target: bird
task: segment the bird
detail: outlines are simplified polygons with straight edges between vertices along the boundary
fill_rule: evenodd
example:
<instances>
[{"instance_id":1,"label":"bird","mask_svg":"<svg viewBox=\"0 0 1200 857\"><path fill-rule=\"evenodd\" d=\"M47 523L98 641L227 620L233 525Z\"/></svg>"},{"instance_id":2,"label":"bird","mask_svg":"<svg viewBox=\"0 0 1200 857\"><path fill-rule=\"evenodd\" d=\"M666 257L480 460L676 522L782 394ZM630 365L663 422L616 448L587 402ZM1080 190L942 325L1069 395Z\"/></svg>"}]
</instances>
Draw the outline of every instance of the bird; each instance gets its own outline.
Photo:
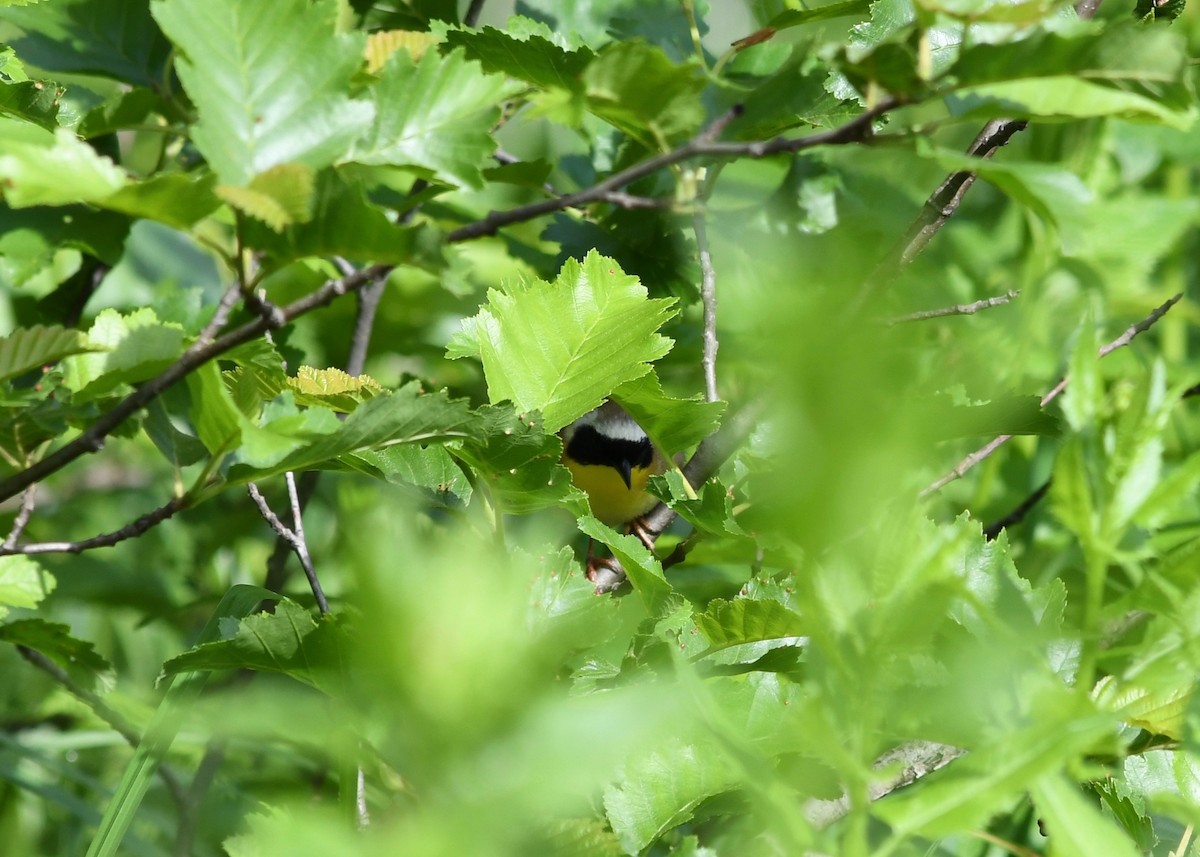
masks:
<instances>
[{"instance_id":1,"label":"bird","mask_svg":"<svg viewBox=\"0 0 1200 857\"><path fill-rule=\"evenodd\" d=\"M654 542L636 523L660 501L645 489L650 476L664 473L670 467L667 458L657 449L641 426L616 402L608 400L564 428L560 433L563 443L562 461L570 470L574 484L587 494L593 515L602 522L611 526L627 526L650 550Z\"/></svg>"}]
</instances>

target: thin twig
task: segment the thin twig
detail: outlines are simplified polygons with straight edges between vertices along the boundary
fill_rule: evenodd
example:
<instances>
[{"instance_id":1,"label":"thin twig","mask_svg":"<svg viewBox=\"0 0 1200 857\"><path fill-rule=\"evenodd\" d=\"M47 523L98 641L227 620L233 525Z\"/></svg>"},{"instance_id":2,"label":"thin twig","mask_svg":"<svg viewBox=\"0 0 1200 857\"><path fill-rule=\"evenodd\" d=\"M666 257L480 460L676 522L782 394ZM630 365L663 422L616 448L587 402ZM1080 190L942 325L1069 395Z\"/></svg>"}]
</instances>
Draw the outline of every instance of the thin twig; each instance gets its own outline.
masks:
<instances>
[{"instance_id":1,"label":"thin twig","mask_svg":"<svg viewBox=\"0 0 1200 857\"><path fill-rule=\"evenodd\" d=\"M247 483L248 493L258 508L262 516L277 534L288 542L301 564L307 577L319 610L323 614L329 613L329 607L310 557L303 534L299 504L294 478L289 471L287 480L292 510L296 529L289 528L275 513L254 483Z\"/></svg>"},{"instance_id":2,"label":"thin twig","mask_svg":"<svg viewBox=\"0 0 1200 857\"><path fill-rule=\"evenodd\" d=\"M449 232L445 239L452 243L493 235L504 226L527 221L546 214L604 199L606 195L618 190L643 177L680 162L703 156L761 158L776 154L791 153L819 146L860 142L870 137L874 120L900 105L901 101L889 99L837 128L799 138L777 137L767 141L722 142L715 139L732 120L741 115L742 107L738 104L694 138L678 148L643 161L617 173L587 189L505 211L493 211L483 219Z\"/></svg>"},{"instance_id":3,"label":"thin twig","mask_svg":"<svg viewBox=\"0 0 1200 857\"><path fill-rule=\"evenodd\" d=\"M32 516L36 503L36 485L30 485L22 494L20 505L10 532L0 547L6 550L10 550L14 548Z\"/></svg>"},{"instance_id":4,"label":"thin twig","mask_svg":"<svg viewBox=\"0 0 1200 857\"><path fill-rule=\"evenodd\" d=\"M17 650L25 660L48 675L72 695L84 703L132 747L136 748L142 739L139 733L122 715L110 707L97 695L75 682L70 675L42 652L24 645L18 645ZM162 765L157 771L182 816L189 815L189 804L185 789L172 770Z\"/></svg>"},{"instance_id":5,"label":"thin twig","mask_svg":"<svg viewBox=\"0 0 1200 857\"><path fill-rule=\"evenodd\" d=\"M716 274L712 261L711 251L708 241L705 220L705 211L699 207L693 214L693 228L697 245L701 275L700 291L703 308L703 329L702 338L703 344L702 363L707 401L714 402L719 400L716 375L716 360L719 344L716 331L717 313Z\"/></svg>"},{"instance_id":6,"label":"thin twig","mask_svg":"<svg viewBox=\"0 0 1200 857\"><path fill-rule=\"evenodd\" d=\"M971 315L986 309L1006 304L1020 295L1019 290L1009 290L1004 294L964 304L959 304L931 310L920 311L888 319L887 324L892 325L956 315Z\"/></svg>"},{"instance_id":7,"label":"thin twig","mask_svg":"<svg viewBox=\"0 0 1200 857\"><path fill-rule=\"evenodd\" d=\"M1032 509L1038 504L1048 491L1052 481L1047 479L1015 508L1002 518L984 527L983 532L985 539L989 541L996 539L1002 531L1021 523Z\"/></svg>"},{"instance_id":8,"label":"thin twig","mask_svg":"<svg viewBox=\"0 0 1200 857\"><path fill-rule=\"evenodd\" d=\"M193 498L189 493L175 498L117 530L74 542L38 542L20 545L6 541L0 548L0 556L60 553L77 554L97 548L113 546L125 540L139 536L191 505Z\"/></svg>"},{"instance_id":9,"label":"thin twig","mask_svg":"<svg viewBox=\"0 0 1200 857\"><path fill-rule=\"evenodd\" d=\"M462 24L467 27L473 28L476 26L486 0L471 0L470 6L462 18Z\"/></svg>"},{"instance_id":10,"label":"thin twig","mask_svg":"<svg viewBox=\"0 0 1200 857\"><path fill-rule=\"evenodd\" d=\"M1010 439L1013 435L1000 435L981 448L967 455L953 468L940 478L923 489L919 496L923 498L929 496L962 476L972 468L987 458ZM1178 293L1155 309L1145 318L1127 328L1120 336L1098 349L1098 358L1102 358L1122 347L1127 345L1137 336L1150 328L1183 297L1183 293ZM1048 392L1041 399L1042 408L1052 401L1066 389L1069 379L1065 376Z\"/></svg>"},{"instance_id":11,"label":"thin twig","mask_svg":"<svg viewBox=\"0 0 1200 857\"><path fill-rule=\"evenodd\" d=\"M273 320L259 317L215 339L200 336L177 361L122 400L77 437L29 467L0 481L0 500L7 499L84 455L102 450L106 438L126 420L154 399L200 366L242 344L256 338L269 330L275 320L282 325L330 303L340 296L359 289L391 269L388 265L373 265L358 272L353 276L330 280L312 292L281 308L278 319Z\"/></svg>"}]
</instances>

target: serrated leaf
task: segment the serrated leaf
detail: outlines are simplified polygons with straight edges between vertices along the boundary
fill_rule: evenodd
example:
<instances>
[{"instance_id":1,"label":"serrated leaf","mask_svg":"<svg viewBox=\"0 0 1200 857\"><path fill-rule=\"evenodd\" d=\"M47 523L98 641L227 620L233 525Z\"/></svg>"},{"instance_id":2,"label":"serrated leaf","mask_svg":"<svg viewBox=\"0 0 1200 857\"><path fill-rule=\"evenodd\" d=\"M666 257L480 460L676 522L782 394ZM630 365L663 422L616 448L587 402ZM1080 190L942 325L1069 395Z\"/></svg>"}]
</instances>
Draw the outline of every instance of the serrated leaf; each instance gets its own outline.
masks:
<instances>
[{"instance_id":1,"label":"serrated leaf","mask_svg":"<svg viewBox=\"0 0 1200 857\"><path fill-rule=\"evenodd\" d=\"M30 123L0 116L0 137L5 141L0 157L0 187L8 204L14 208L42 205L54 206L80 202L92 202L111 195L126 183L125 173L109 159L101 156L67 129L47 130Z\"/></svg>"},{"instance_id":2,"label":"serrated leaf","mask_svg":"<svg viewBox=\"0 0 1200 857\"><path fill-rule=\"evenodd\" d=\"M373 119L372 104L348 96L350 79L363 63L363 40L358 34L336 33L338 6L332 0L310 3L303 0L161 0L152 4L154 16L181 52L175 66L184 87L199 110L200 118L192 130L192 140L224 184L243 187L253 177L279 165L295 162L317 170L340 158Z\"/></svg>"},{"instance_id":3,"label":"serrated leaf","mask_svg":"<svg viewBox=\"0 0 1200 857\"><path fill-rule=\"evenodd\" d=\"M337 627L332 619L323 619L321 623L316 622L305 608L286 598L281 598L273 613L259 613L240 620L232 634L222 627L224 639L202 644L166 662L158 680L184 672L206 672L230 669L248 669L285 674L318 688L329 685L328 671L337 661L330 661L330 645L337 633Z\"/></svg>"},{"instance_id":4,"label":"serrated leaf","mask_svg":"<svg viewBox=\"0 0 1200 857\"><path fill-rule=\"evenodd\" d=\"M8 116L31 123L52 131L58 129L58 116L60 101L65 89L52 81L28 80L13 82L0 78L0 115ZM5 72L9 68L5 65Z\"/></svg>"},{"instance_id":5,"label":"serrated leaf","mask_svg":"<svg viewBox=\"0 0 1200 857\"><path fill-rule=\"evenodd\" d=\"M0 18L21 27L25 34L14 41L14 46L25 61L48 70L97 74L138 85L151 87L161 85L170 46L152 19L147 3L124 0L57 0L52 3L41 3L34 9L0 9Z\"/></svg>"},{"instance_id":6,"label":"serrated leaf","mask_svg":"<svg viewBox=\"0 0 1200 857\"><path fill-rule=\"evenodd\" d=\"M364 450L343 456L340 460L348 470L414 489L424 501L444 509L462 509L469 504L474 490L470 481L443 445L403 444L376 450Z\"/></svg>"},{"instance_id":7,"label":"serrated leaf","mask_svg":"<svg viewBox=\"0 0 1200 857\"><path fill-rule=\"evenodd\" d=\"M415 381L389 394L380 395L362 404L332 431L327 432L281 456L273 454L267 460L260 456L232 465L227 478L234 483L253 481L292 470L343 467L338 458L363 450L410 443L436 443L476 436L477 424L464 400L450 400L445 391L424 395ZM311 408L305 412L321 410Z\"/></svg>"},{"instance_id":8,"label":"serrated leaf","mask_svg":"<svg viewBox=\"0 0 1200 857\"><path fill-rule=\"evenodd\" d=\"M14 621L0 626L0 640L34 649L51 660L62 669L80 686L93 691L110 689L114 679L113 666L95 650L92 643L72 636L68 625L47 622L39 618Z\"/></svg>"},{"instance_id":9,"label":"serrated leaf","mask_svg":"<svg viewBox=\"0 0 1200 857\"><path fill-rule=\"evenodd\" d=\"M750 538L733 518L733 498L726 487L717 479L710 479L697 489L687 484L682 472L673 469L658 477L652 477L650 484L653 493L666 502L685 520L699 531L723 538L734 537L745 540ZM746 546L751 547L748 540Z\"/></svg>"},{"instance_id":10,"label":"serrated leaf","mask_svg":"<svg viewBox=\"0 0 1200 857\"><path fill-rule=\"evenodd\" d=\"M1110 734L1112 725L1108 718L1082 711L1060 711L1058 720L1049 718L1015 730L985 747L976 748L936 778L924 783L922 789L896 791L873 806L875 813L892 827L898 837L916 834L928 837L939 837L983 823L1002 805L1045 775L1054 776L1067 762L1092 749L1097 741Z\"/></svg>"},{"instance_id":11,"label":"serrated leaf","mask_svg":"<svg viewBox=\"0 0 1200 857\"><path fill-rule=\"evenodd\" d=\"M37 326L21 328L0 340L0 380L7 380L61 359L68 356L103 349L89 341L83 333L57 326Z\"/></svg>"},{"instance_id":12,"label":"serrated leaf","mask_svg":"<svg viewBox=\"0 0 1200 857\"><path fill-rule=\"evenodd\" d=\"M402 226L387 217L384 211L368 202L360 185L347 179L336 170L325 170L317 175L313 193L312 216L307 222L294 224L277 233L254 221L247 222L245 232L248 243L267 252L278 262L313 256L343 256L353 260L369 260L384 263L415 263L422 261L425 244L437 244L439 239L430 237L430 228L422 226Z\"/></svg>"},{"instance_id":13,"label":"serrated leaf","mask_svg":"<svg viewBox=\"0 0 1200 857\"><path fill-rule=\"evenodd\" d=\"M318 369L308 366L300 366L295 377L286 378L287 387L291 389L298 405L322 405L343 413L350 413L360 404L384 392L383 387L368 375L351 376L337 368Z\"/></svg>"},{"instance_id":14,"label":"serrated leaf","mask_svg":"<svg viewBox=\"0 0 1200 857\"><path fill-rule=\"evenodd\" d=\"M1135 682L1123 682L1112 676L1104 676L1093 690L1093 696L1099 704L1118 713L1128 723L1156 735L1165 735L1181 741L1184 737L1185 712L1195 687L1191 684L1158 689L1151 689L1140 686Z\"/></svg>"},{"instance_id":15,"label":"serrated leaf","mask_svg":"<svg viewBox=\"0 0 1200 857\"><path fill-rule=\"evenodd\" d=\"M32 609L37 606L56 586L56 579L41 567L35 560L23 555L0 556L0 617L6 615L11 607Z\"/></svg>"},{"instance_id":16,"label":"serrated leaf","mask_svg":"<svg viewBox=\"0 0 1200 857\"><path fill-rule=\"evenodd\" d=\"M623 535L589 515L578 517L577 524L582 532L608 547L619 562L637 595L650 615L658 615L668 604L673 592L671 584L667 581L660 562L636 536Z\"/></svg>"},{"instance_id":17,"label":"serrated leaf","mask_svg":"<svg viewBox=\"0 0 1200 857\"><path fill-rule=\"evenodd\" d=\"M399 49L405 51L415 60L419 60L429 46L437 44L437 37L427 32L400 30L375 31L368 35L365 53L368 73L377 74L384 66L388 58Z\"/></svg>"},{"instance_id":18,"label":"serrated leaf","mask_svg":"<svg viewBox=\"0 0 1200 857\"><path fill-rule=\"evenodd\" d=\"M1091 857L1139 857L1142 853L1112 821L1101 814L1092 801L1084 797L1078 785L1057 772L1040 777L1030 787L1031 796L1048 832L1051 845L1050 854L1059 857L1087 854Z\"/></svg>"},{"instance_id":19,"label":"serrated leaf","mask_svg":"<svg viewBox=\"0 0 1200 857\"><path fill-rule=\"evenodd\" d=\"M506 513L523 514L558 505L573 493L570 473L561 463L562 447L561 440L546 428L537 414L518 414L510 404L485 406L476 411L480 421L478 438L455 445L449 452L469 465L477 475L487 481L495 503Z\"/></svg>"},{"instance_id":20,"label":"serrated leaf","mask_svg":"<svg viewBox=\"0 0 1200 857\"><path fill-rule=\"evenodd\" d=\"M105 310L98 315L88 332L87 339L93 353L78 354L62 360L63 386L74 394L73 399L83 401L110 392L123 384L134 383L153 377L175 361L183 351L183 328L179 325L161 323L152 309L144 308L125 316L112 309Z\"/></svg>"},{"instance_id":21,"label":"serrated leaf","mask_svg":"<svg viewBox=\"0 0 1200 857\"><path fill-rule=\"evenodd\" d=\"M258 219L278 233L290 225L309 222L312 216L314 177L312 169L302 164L289 163L275 166L255 176L246 187L219 185L215 188L216 195L240 211Z\"/></svg>"},{"instance_id":22,"label":"serrated leaf","mask_svg":"<svg viewBox=\"0 0 1200 857\"><path fill-rule=\"evenodd\" d=\"M657 149L662 143L695 133L704 119L704 110L699 95L704 86L704 79L691 61L681 64L672 62L660 48L636 40L609 45L583 72L588 110L651 148Z\"/></svg>"},{"instance_id":23,"label":"serrated leaf","mask_svg":"<svg viewBox=\"0 0 1200 857\"><path fill-rule=\"evenodd\" d=\"M416 63L405 51L391 55L371 90L376 102L376 117L373 126L356 145L349 159L363 164L421 167L440 180L473 188L484 186L480 171L496 148L489 131L500 118L500 104L514 89L501 75L485 75L478 64L466 60L458 49L443 57L430 50Z\"/></svg>"},{"instance_id":24,"label":"serrated leaf","mask_svg":"<svg viewBox=\"0 0 1200 857\"><path fill-rule=\"evenodd\" d=\"M510 19L507 32L488 26L477 32L457 30L447 31L446 42L450 47L462 47L469 58L480 61L487 72L498 72L546 88L555 87L570 91L583 92L582 73L595 58L595 53L586 47L568 50L553 41L552 34L546 25L531 21L525 32L519 34L510 32L515 19Z\"/></svg>"},{"instance_id":25,"label":"serrated leaf","mask_svg":"<svg viewBox=\"0 0 1200 857\"><path fill-rule=\"evenodd\" d=\"M156 175L144 181L129 183L112 195L95 201L95 205L133 217L153 220L184 231L220 207L220 201L214 192L215 176L206 170L193 174L169 173Z\"/></svg>"},{"instance_id":26,"label":"serrated leaf","mask_svg":"<svg viewBox=\"0 0 1200 857\"><path fill-rule=\"evenodd\" d=\"M1007 116L1040 116L1050 118L1073 118L1111 115L1160 121L1185 129L1196 116L1194 100L1184 79L1188 54L1181 38L1163 28L1141 29L1132 24L1108 26L1101 34L1083 32L1070 36L1057 33L1039 33L1028 39L993 45L978 45L964 50L952 70L958 85L947 97L947 104L958 116L991 116L996 110Z\"/></svg>"},{"instance_id":27,"label":"serrated leaf","mask_svg":"<svg viewBox=\"0 0 1200 857\"><path fill-rule=\"evenodd\" d=\"M665 395L656 373L652 371L640 378L624 383L613 391L612 398L625 409L644 430L658 448L669 456L693 447L716 431L726 407L726 402L707 402L699 395L685 400Z\"/></svg>"},{"instance_id":28,"label":"serrated leaf","mask_svg":"<svg viewBox=\"0 0 1200 857\"><path fill-rule=\"evenodd\" d=\"M798 638L807 633L804 621L800 616L778 601L745 599L741 598L730 601L715 599L705 612L696 616L696 624L709 642L713 650L746 643Z\"/></svg>"},{"instance_id":29,"label":"serrated leaf","mask_svg":"<svg viewBox=\"0 0 1200 857\"><path fill-rule=\"evenodd\" d=\"M538 280L514 284L504 291L489 290L489 303L465 323L448 348L449 357L477 356L482 360L491 402L509 400L522 410L540 410L548 430L556 431L599 405L619 385L647 374L650 362L666 354L672 342L655 331L672 315L673 299L648 299L645 288L634 278L624 274L613 261L591 251L582 264L569 259L553 284Z\"/></svg>"},{"instance_id":30,"label":"serrated leaf","mask_svg":"<svg viewBox=\"0 0 1200 857\"><path fill-rule=\"evenodd\" d=\"M738 785L737 777L718 745L708 742L690 742L672 735L649 751L627 762L619 782L604 791L604 807L613 830L628 854L637 854L668 831L690 820L697 807L704 801Z\"/></svg>"}]
</instances>

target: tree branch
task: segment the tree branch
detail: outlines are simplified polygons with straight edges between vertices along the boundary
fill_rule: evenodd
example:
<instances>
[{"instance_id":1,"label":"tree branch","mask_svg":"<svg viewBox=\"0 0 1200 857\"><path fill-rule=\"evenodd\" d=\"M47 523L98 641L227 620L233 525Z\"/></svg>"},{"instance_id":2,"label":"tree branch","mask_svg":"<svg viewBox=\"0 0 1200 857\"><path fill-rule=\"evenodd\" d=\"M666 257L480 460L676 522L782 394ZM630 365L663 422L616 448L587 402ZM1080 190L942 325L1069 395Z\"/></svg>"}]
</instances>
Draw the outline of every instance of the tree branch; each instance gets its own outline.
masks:
<instances>
[{"instance_id":1,"label":"tree branch","mask_svg":"<svg viewBox=\"0 0 1200 857\"><path fill-rule=\"evenodd\" d=\"M41 652L25 645L17 645L17 651L30 664L48 675L65 690L88 706L101 720L107 724L132 747L136 748L141 741L141 736L123 716L109 706L97 695L77 683L51 659ZM157 771L182 816L188 818L191 814L191 805L185 790L173 771L160 765Z\"/></svg>"},{"instance_id":2,"label":"tree branch","mask_svg":"<svg viewBox=\"0 0 1200 857\"><path fill-rule=\"evenodd\" d=\"M937 309L920 311L889 319L886 323L893 325L955 315L970 315L989 308L1006 304L1020 295L1019 290L1009 290L1005 294L980 300L970 303L954 305Z\"/></svg>"},{"instance_id":3,"label":"tree branch","mask_svg":"<svg viewBox=\"0 0 1200 857\"><path fill-rule=\"evenodd\" d=\"M922 498L929 496L962 476L972 468L991 455L1010 439L1013 435L1000 435L981 448L967 455L953 468L939 479L924 488L918 495ZM1102 358L1122 347L1127 345L1137 336L1150 328L1183 297L1183 293L1177 293L1140 321L1128 327L1120 336L1098 349L1098 358ZM1064 376L1041 400L1042 408L1057 397L1066 389L1069 378Z\"/></svg>"},{"instance_id":4,"label":"tree branch","mask_svg":"<svg viewBox=\"0 0 1200 857\"><path fill-rule=\"evenodd\" d=\"M700 208L693 213L693 227L698 249L701 277L700 291L703 308L703 346L702 365L704 373L706 396L707 401L714 402L719 400L716 376L716 358L719 346L716 330L717 297L716 292L716 275L707 236L704 210Z\"/></svg>"},{"instance_id":5,"label":"tree branch","mask_svg":"<svg viewBox=\"0 0 1200 857\"><path fill-rule=\"evenodd\" d=\"M175 498L115 531L73 542L43 542L20 545L6 541L0 548L0 556L19 554L24 555L59 553L78 554L92 549L113 546L125 540L139 536L191 505L193 498L189 493ZM32 486L26 490L26 495L32 490Z\"/></svg>"},{"instance_id":6,"label":"tree branch","mask_svg":"<svg viewBox=\"0 0 1200 857\"><path fill-rule=\"evenodd\" d=\"M279 309L278 315L270 318L261 316L215 339L209 338L216 329L216 317L206 330L177 361L157 376L139 387L105 414L73 440L29 467L0 481L0 500L7 499L86 454L102 450L106 438L127 419L174 384L205 363L266 332L326 305L348 292L355 291L392 269L387 265L373 265L350 276L328 281L313 292Z\"/></svg>"},{"instance_id":7,"label":"tree branch","mask_svg":"<svg viewBox=\"0 0 1200 857\"><path fill-rule=\"evenodd\" d=\"M275 513L254 483L247 483L247 490L262 516L281 538L288 542L302 565L314 595L319 610L323 615L331 612L312 563L303 531L301 511L293 473L286 473L290 504L293 515L293 528L289 528Z\"/></svg>"},{"instance_id":8,"label":"tree branch","mask_svg":"<svg viewBox=\"0 0 1200 857\"><path fill-rule=\"evenodd\" d=\"M899 100L889 99L837 128L799 138L778 137L768 141L734 142L720 142L715 139L732 120L741 115L742 106L736 106L691 140L676 149L635 164L586 189L504 211L493 211L483 219L451 231L445 239L452 243L493 235L504 226L527 221L552 212L604 200L606 196L641 178L680 162L703 156L761 158L776 154L791 153L818 146L860 142L870 137L874 120L902 104Z\"/></svg>"}]
</instances>

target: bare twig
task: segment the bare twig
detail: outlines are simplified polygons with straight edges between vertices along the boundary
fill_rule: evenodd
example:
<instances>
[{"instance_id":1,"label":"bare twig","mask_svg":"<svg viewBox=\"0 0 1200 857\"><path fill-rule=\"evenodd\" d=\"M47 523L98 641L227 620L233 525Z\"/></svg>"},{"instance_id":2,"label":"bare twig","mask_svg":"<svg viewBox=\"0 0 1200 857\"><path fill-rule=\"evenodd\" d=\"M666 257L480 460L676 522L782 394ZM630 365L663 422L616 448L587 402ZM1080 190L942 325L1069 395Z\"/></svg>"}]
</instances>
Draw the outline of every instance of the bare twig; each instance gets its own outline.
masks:
<instances>
[{"instance_id":1,"label":"bare twig","mask_svg":"<svg viewBox=\"0 0 1200 857\"><path fill-rule=\"evenodd\" d=\"M0 547L6 550L10 550L14 548L30 519L36 505L36 485L31 485L23 492L18 510L11 530Z\"/></svg>"},{"instance_id":2,"label":"bare twig","mask_svg":"<svg viewBox=\"0 0 1200 857\"><path fill-rule=\"evenodd\" d=\"M884 781L872 784L869 789L869 797L873 802L939 769L965 753L962 749L941 743L924 741L914 741L902 745L886 753L875 762L874 769L879 770L900 764L901 770ZM850 810L849 797L843 796L833 800L816 799L809 800L802 809L810 822L818 827L824 827L845 816Z\"/></svg>"},{"instance_id":3,"label":"bare twig","mask_svg":"<svg viewBox=\"0 0 1200 857\"><path fill-rule=\"evenodd\" d=\"M274 320L259 317L215 339L200 336L176 362L154 378L143 384L101 417L77 437L33 465L0 481L0 500L7 499L84 455L100 450L109 434L140 409L200 366L238 346L259 336L271 329ZM390 265L373 265L350 276L328 281L307 295L281 308L277 322L284 324L326 305L346 293L357 290L390 270Z\"/></svg>"},{"instance_id":4,"label":"bare twig","mask_svg":"<svg viewBox=\"0 0 1200 857\"><path fill-rule=\"evenodd\" d=\"M962 476L972 468L994 453L997 449L1011 439L1012 435L1000 435L981 448L969 454L947 473L923 489L918 496L925 497L938 491L946 485ZM1098 358L1102 358L1128 344L1137 336L1150 328L1183 297L1183 293L1178 293L1155 309L1145 318L1127 328L1120 336L1098 349ZM1052 401L1066 389L1069 379L1065 376L1048 392L1040 399L1043 407Z\"/></svg>"},{"instance_id":5,"label":"bare twig","mask_svg":"<svg viewBox=\"0 0 1200 857\"><path fill-rule=\"evenodd\" d=\"M311 560L303 533L299 503L293 476L289 471L287 481L291 506L293 512L295 529L289 528L275 513L254 483L248 483L247 490L263 517L279 536L288 542L301 564L310 583L319 611L323 614L329 613L329 607Z\"/></svg>"},{"instance_id":6,"label":"bare twig","mask_svg":"<svg viewBox=\"0 0 1200 857\"><path fill-rule=\"evenodd\" d=\"M983 532L985 538L989 541L996 539L1002 531L1022 522L1031 510L1038 504L1048 491L1052 481L1047 479L1015 508L1002 518L984 527Z\"/></svg>"},{"instance_id":7,"label":"bare twig","mask_svg":"<svg viewBox=\"0 0 1200 857\"><path fill-rule=\"evenodd\" d=\"M486 0L472 0L462 19L462 25L473 28L476 26Z\"/></svg>"},{"instance_id":8,"label":"bare twig","mask_svg":"<svg viewBox=\"0 0 1200 857\"><path fill-rule=\"evenodd\" d=\"M447 235L447 242L458 242L495 234L500 228L515 223L524 222L549 213L597 201L639 179L677 163L703 156L761 158L776 154L791 153L819 146L861 142L870 136L874 121L900 104L898 100L889 99L837 128L799 138L778 137L767 141L721 142L715 139L742 111L741 105L736 106L698 135L678 148L643 161L617 173L587 189L505 211L493 211L481 220L456 229Z\"/></svg>"},{"instance_id":9,"label":"bare twig","mask_svg":"<svg viewBox=\"0 0 1200 857\"><path fill-rule=\"evenodd\" d=\"M714 402L719 400L716 376L716 358L719 346L716 330L717 297L716 290L716 275L707 236L704 211L701 207L695 211L693 217L693 227L697 245L701 274L701 284L700 291L703 308L703 346L702 363L707 401Z\"/></svg>"},{"instance_id":10,"label":"bare twig","mask_svg":"<svg viewBox=\"0 0 1200 857\"><path fill-rule=\"evenodd\" d=\"M48 675L58 684L89 707L100 719L106 723L131 746L136 748L142 739L139 733L120 713L110 707L97 695L75 682L70 675L42 652L24 645L18 645L17 650L26 661ZM182 816L190 815L190 805L184 788L172 770L164 766L159 766L158 773Z\"/></svg>"},{"instance_id":11,"label":"bare twig","mask_svg":"<svg viewBox=\"0 0 1200 857\"><path fill-rule=\"evenodd\" d=\"M117 530L74 542L43 542L20 545L6 541L0 548L0 556L19 554L24 555L58 553L76 554L97 548L113 546L125 540L139 536L191 505L193 498L189 493L175 498Z\"/></svg>"},{"instance_id":12,"label":"bare twig","mask_svg":"<svg viewBox=\"0 0 1200 857\"><path fill-rule=\"evenodd\" d=\"M1004 294L964 304L959 304L931 310L920 311L889 319L887 323L891 325L956 315L967 315L974 314L988 308L1004 305L1019 296L1020 292L1016 290L1009 290Z\"/></svg>"}]
</instances>

